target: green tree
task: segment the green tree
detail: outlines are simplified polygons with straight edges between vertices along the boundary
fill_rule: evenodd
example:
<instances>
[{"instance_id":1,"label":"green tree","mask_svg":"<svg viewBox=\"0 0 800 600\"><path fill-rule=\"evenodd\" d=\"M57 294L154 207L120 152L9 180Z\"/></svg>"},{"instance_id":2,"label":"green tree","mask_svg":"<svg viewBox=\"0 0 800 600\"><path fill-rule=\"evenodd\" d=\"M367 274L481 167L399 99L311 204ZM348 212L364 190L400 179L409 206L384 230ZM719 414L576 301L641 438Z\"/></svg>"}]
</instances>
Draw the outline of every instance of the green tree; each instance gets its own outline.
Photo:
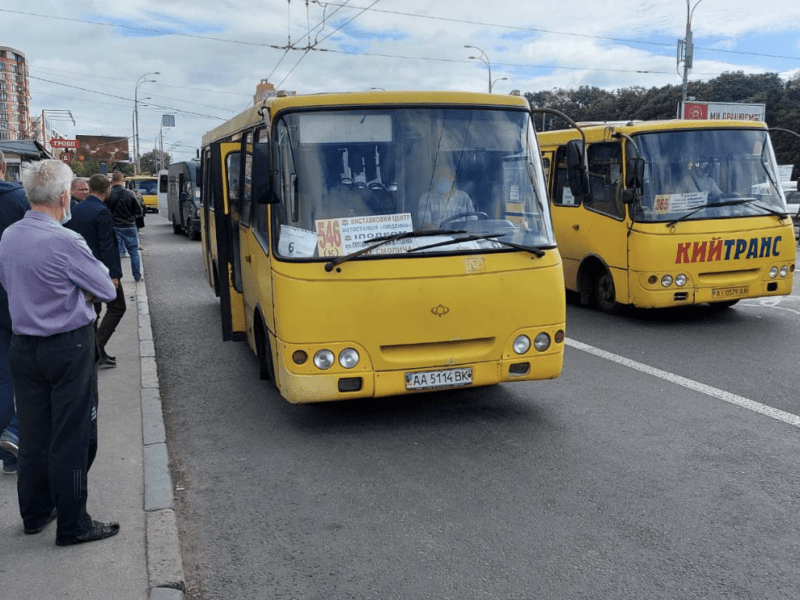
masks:
<instances>
[{"instance_id":1,"label":"green tree","mask_svg":"<svg viewBox=\"0 0 800 600\"><path fill-rule=\"evenodd\" d=\"M159 168L166 168L171 162L169 154L156 149L155 149L140 156L140 171L142 174L157 175Z\"/></svg>"}]
</instances>

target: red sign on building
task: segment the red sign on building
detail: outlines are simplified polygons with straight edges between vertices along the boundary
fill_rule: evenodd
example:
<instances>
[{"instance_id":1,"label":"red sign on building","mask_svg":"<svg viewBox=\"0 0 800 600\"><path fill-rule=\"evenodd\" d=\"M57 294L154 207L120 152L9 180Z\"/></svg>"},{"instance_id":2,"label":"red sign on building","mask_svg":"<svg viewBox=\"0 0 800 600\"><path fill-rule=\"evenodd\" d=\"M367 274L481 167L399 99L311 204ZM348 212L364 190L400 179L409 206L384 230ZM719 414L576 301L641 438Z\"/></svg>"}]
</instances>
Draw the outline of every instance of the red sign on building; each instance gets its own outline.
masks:
<instances>
[{"instance_id":1,"label":"red sign on building","mask_svg":"<svg viewBox=\"0 0 800 600\"><path fill-rule=\"evenodd\" d=\"M79 146L79 142L76 140L72 140L60 138L51 138L50 143L51 147L55 148L72 149L77 149Z\"/></svg>"}]
</instances>

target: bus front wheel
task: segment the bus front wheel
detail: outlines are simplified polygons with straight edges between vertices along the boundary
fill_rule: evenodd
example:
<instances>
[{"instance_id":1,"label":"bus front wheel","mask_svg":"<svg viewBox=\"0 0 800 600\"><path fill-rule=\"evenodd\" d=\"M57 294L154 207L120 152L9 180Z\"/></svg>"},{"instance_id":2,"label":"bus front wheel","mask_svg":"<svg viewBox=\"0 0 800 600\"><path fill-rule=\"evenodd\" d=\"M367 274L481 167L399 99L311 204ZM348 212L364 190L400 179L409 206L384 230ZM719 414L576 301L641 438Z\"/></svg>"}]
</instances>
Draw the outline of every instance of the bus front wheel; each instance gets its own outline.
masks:
<instances>
[{"instance_id":1,"label":"bus front wheel","mask_svg":"<svg viewBox=\"0 0 800 600\"><path fill-rule=\"evenodd\" d=\"M602 311L607 313L614 314L618 313L622 307L616 300L616 295L613 277L607 269L603 269L603 271L597 274L594 280L594 298L596 306Z\"/></svg>"},{"instance_id":2,"label":"bus front wheel","mask_svg":"<svg viewBox=\"0 0 800 600\"><path fill-rule=\"evenodd\" d=\"M174 234L178 235L182 233L182 228L180 224L176 222L174 215L172 218L172 229Z\"/></svg>"},{"instance_id":3,"label":"bus front wheel","mask_svg":"<svg viewBox=\"0 0 800 600\"><path fill-rule=\"evenodd\" d=\"M270 381L275 384L274 366L273 365L271 349L268 339L268 334L265 327L259 317L257 325L257 329L258 335L256 341L257 354L259 365L260 379Z\"/></svg>"}]
</instances>

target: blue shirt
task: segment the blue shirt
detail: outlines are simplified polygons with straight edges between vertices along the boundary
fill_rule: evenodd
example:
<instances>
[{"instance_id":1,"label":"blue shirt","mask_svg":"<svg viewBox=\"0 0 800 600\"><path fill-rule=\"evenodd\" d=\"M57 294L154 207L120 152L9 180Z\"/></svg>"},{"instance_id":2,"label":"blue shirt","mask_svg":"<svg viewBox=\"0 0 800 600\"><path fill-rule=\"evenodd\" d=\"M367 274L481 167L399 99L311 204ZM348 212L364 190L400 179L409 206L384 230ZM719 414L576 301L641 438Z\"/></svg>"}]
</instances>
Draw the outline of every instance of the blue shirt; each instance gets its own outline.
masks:
<instances>
[{"instance_id":1,"label":"blue shirt","mask_svg":"<svg viewBox=\"0 0 800 600\"><path fill-rule=\"evenodd\" d=\"M109 302L116 298L116 291L106 267L94 257L81 235L64 227L50 216L36 211L27 211L23 219L8 227L0 240L0 281L7 291L13 330L15 334L45 337L74 330L92 323L97 318L93 304L86 299L85 292L93 294L97 300Z\"/></svg>"}]
</instances>

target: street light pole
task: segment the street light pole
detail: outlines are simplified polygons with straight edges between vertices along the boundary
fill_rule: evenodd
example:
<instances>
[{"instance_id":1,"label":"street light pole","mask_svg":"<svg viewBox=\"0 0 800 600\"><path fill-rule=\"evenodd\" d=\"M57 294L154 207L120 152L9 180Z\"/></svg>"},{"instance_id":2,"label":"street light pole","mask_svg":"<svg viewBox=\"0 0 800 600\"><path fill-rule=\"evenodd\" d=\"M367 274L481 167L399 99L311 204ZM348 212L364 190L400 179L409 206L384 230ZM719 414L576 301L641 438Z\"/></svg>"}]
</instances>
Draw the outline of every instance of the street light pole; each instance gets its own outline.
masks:
<instances>
[{"instance_id":1,"label":"street light pole","mask_svg":"<svg viewBox=\"0 0 800 600\"><path fill-rule=\"evenodd\" d=\"M496 82L505 80L509 80L508 79L507 77L501 77L503 78L498 78L493 81L491 87L493 88L496 83Z\"/></svg>"},{"instance_id":2,"label":"street light pole","mask_svg":"<svg viewBox=\"0 0 800 600\"><path fill-rule=\"evenodd\" d=\"M492 94L492 84L491 65L487 54L481 49L477 47L470 45L466 45L463 47L478 50L481 54L481 56L470 56L469 59L476 59L480 60L486 64L488 69L489 81L489 93Z\"/></svg>"},{"instance_id":3,"label":"street light pole","mask_svg":"<svg viewBox=\"0 0 800 600\"><path fill-rule=\"evenodd\" d=\"M685 104L687 98L688 78L688 71L692 68L693 58L693 43L691 25L691 20L695 9L702 0L697 0L693 7L690 7L690 0L687 0L687 13L686 32L684 40L679 40L679 54L678 59L680 63L681 58L680 51L682 46L683 53L682 103Z\"/></svg>"},{"instance_id":4,"label":"street light pole","mask_svg":"<svg viewBox=\"0 0 800 600\"><path fill-rule=\"evenodd\" d=\"M150 75L159 75L161 72L151 72L143 75L138 79L135 88L134 120L135 127L134 134L134 143L135 173L139 175L140 169L140 153L139 138L138 115L138 88L142 83L151 82L157 82L153 79L149 80L145 78Z\"/></svg>"}]
</instances>

